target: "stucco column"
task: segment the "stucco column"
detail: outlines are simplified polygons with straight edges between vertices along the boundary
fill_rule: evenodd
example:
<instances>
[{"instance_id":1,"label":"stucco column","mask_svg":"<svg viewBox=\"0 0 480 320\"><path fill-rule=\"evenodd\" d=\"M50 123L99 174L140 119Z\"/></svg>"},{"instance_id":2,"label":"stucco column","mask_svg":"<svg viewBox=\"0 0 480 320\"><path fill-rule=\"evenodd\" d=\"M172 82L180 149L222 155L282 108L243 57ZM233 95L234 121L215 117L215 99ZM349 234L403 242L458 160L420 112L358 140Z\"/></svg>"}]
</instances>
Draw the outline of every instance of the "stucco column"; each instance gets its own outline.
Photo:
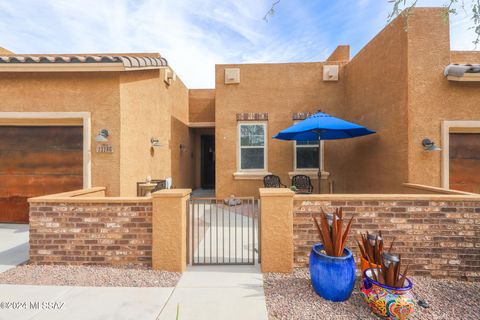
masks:
<instances>
[{"instance_id":1,"label":"stucco column","mask_svg":"<svg viewBox=\"0 0 480 320\"><path fill-rule=\"evenodd\" d=\"M293 200L294 192L289 189L275 188L260 188L261 208L261 266L262 272L270 272L291 273L293 270L294 249L293 244Z\"/></svg>"},{"instance_id":2,"label":"stucco column","mask_svg":"<svg viewBox=\"0 0 480 320\"><path fill-rule=\"evenodd\" d=\"M171 189L158 191L152 195L153 210L152 215L152 265L153 269L157 269L174 272L182 272L186 270L187 250L187 211L188 209L187 202L192 189Z\"/></svg>"}]
</instances>

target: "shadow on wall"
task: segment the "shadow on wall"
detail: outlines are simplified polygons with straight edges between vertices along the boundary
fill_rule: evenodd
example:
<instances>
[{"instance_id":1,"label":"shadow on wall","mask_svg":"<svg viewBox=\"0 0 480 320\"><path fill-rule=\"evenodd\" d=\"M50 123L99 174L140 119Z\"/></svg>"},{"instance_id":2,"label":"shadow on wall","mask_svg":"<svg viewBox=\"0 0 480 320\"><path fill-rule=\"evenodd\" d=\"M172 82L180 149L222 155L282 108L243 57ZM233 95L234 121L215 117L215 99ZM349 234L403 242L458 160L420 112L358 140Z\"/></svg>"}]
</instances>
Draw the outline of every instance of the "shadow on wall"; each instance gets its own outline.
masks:
<instances>
[{"instance_id":1,"label":"shadow on wall","mask_svg":"<svg viewBox=\"0 0 480 320\"><path fill-rule=\"evenodd\" d=\"M194 130L190 128L185 124L173 116L171 118L171 135L170 148L172 161L171 162L171 169L173 184L173 188L193 188L194 184L194 167L195 159L194 155L195 151Z\"/></svg>"}]
</instances>

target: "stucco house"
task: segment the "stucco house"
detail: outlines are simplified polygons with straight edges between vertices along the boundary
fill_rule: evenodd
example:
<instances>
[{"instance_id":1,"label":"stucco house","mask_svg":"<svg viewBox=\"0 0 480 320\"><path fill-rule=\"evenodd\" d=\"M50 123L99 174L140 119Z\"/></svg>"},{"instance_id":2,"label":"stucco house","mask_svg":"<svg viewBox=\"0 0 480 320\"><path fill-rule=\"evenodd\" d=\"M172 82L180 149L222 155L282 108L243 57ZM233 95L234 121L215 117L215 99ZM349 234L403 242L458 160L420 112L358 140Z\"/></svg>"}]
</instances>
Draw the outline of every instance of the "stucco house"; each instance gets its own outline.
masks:
<instances>
[{"instance_id":1,"label":"stucco house","mask_svg":"<svg viewBox=\"0 0 480 320\"><path fill-rule=\"evenodd\" d=\"M16 54L0 49L0 221L28 221L28 197L94 186L106 186L108 195L129 197L137 195L137 183L149 176L154 179L168 179L177 188L214 188L217 197L257 195L264 176L269 173L277 174L287 186L292 176L301 172L316 180L318 162L312 155L317 153L318 143L302 144L272 140L274 134L318 110L376 129L377 134L352 140L322 142L324 165L323 190L339 193L402 193L405 182L480 192L480 73L444 74L450 64L480 64L480 51L460 52L450 50L449 26L442 8L418 9L408 18L401 16L388 25L357 54L351 59L349 46L341 45L324 62L216 65L215 89L188 89L162 56L150 53L53 55ZM421 142L428 137L443 151L427 152ZM258 143L248 144L252 135Z\"/></svg>"}]
</instances>

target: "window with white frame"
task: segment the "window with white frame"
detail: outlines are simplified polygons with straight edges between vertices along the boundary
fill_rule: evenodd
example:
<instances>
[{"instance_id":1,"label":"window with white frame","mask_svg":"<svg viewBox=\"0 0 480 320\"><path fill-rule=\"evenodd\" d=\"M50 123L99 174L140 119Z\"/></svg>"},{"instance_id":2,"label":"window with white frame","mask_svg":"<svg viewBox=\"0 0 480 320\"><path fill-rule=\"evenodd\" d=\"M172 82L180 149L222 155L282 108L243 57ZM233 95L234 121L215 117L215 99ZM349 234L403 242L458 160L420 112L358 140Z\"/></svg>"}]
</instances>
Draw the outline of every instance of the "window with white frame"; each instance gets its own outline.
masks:
<instances>
[{"instance_id":1,"label":"window with white frame","mask_svg":"<svg viewBox=\"0 0 480 320\"><path fill-rule=\"evenodd\" d=\"M318 169L319 165L319 145L322 145L319 140L312 141L294 141L294 170L299 170ZM323 148L321 148L323 152Z\"/></svg>"},{"instance_id":2,"label":"window with white frame","mask_svg":"<svg viewBox=\"0 0 480 320\"><path fill-rule=\"evenodd\" d=\"M239 148L238 155L239 171L265 171L267 162L266 157L266 124L257 122L253 123L238 123L238 134L239 140L238 144Z\"/></svg>"}]
</instances>

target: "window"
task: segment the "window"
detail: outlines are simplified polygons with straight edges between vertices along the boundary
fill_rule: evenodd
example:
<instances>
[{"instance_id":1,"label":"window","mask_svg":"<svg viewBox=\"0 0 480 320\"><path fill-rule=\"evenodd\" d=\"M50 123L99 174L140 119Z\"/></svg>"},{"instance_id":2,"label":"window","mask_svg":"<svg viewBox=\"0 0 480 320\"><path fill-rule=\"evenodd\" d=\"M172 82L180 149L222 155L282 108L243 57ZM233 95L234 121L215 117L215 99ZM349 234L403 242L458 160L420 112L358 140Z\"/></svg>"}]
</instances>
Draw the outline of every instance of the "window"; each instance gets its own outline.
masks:
<instances>
[{"instance_id":1,"label":"window","mask_svg":"<svg viewBox=\"0 0 480 320\"><path fill-rule=\"evenodd\" d=\"M239 129L239 169L242 171L262 171L266 170L266 123L240 123L238 127Z\"/></svg>"},{"instance_id":2,"label":"window","mask_svg":"<svg viewBox=\"0 0 480 320\"><path fill-rule=\"evenodd\" d=\"M318 139L313 141L298 141L294 142L294 169L297 170L314 169L318 169L319 165L319 158L318 153L319 143ZM323 153L323 147L322 150Z\"/></svg>"}]
</instances>

